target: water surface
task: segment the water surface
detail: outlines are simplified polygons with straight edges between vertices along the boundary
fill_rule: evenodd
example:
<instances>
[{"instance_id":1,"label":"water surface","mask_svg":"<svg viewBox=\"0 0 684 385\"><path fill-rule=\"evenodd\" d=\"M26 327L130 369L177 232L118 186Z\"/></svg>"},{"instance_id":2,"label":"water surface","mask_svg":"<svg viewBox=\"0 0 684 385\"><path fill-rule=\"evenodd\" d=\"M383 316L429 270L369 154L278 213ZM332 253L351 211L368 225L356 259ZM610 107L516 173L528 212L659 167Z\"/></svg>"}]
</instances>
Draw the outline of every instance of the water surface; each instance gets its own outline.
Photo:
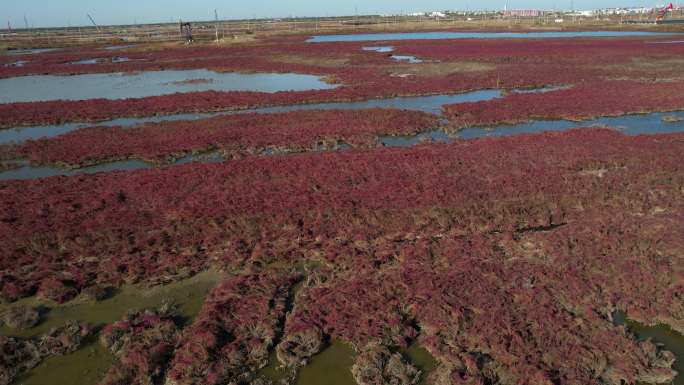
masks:
<instances>
[{"instance_id":1,"label":"water surface","mask_svg":"<svg viewBox=\"0 0 684 385\"><path fill-rule=\"evenodd\" d=\"M192 278L165 286L145 290L134 286L126 286L112 297L99 302L91 301L78 303L78 299L63 305L58 305L46 312L43 322L33 329L20 332L6 328L0 328L0 334L19 337L36 337L50 330L50 328L63 325L66 321L73 320L86 321L95 326L100 326L120 320L128 310L134 309L157 308L166 301L171 301L178 305L179 314L187 325L198 314L208 293L221 278L220 274L213 272L204 272ZM97 337L93 337L84 347L71 354L49 357L38 366L20 378L15 383L25 385L48 385L52 384L87 385L97 385L116 358L97 341ZM19 303L30 305L42 304L35 298L27 298L19 301Z\"/></svg>"},{"instance_id":2,"label":"water surface","mask_svg":"<svg viewBox=\"0 0 684 385\"><path fill-rule=\"evenodd\" d=\"M151 168L153 166L143 161L135 160L126 160L122 161L110 162L94 166L71 170L57 167L49 167L29 166L26 162L22 162L22 166L18 168L8 170L0 173L0 181L9 180L21 180L36 179L57 176L71 176L83 174L92 174L102 172L123 171L127 171Z\"/></svg>"},{"instance_id":3,"label":"water surface","mask_svg":"<svg viewBox=\"0 0 684 385\"><path fill-rule=\"evenodd\" d=\"M362 47L362 50L383 53L388 53L394 51L394 47L390 46L370 46L366 47Z\"/></svg>"},{"instance_id":4,"label":"water surface","mask_svg":"<svg viewBox=\"0 0 684 385\"><path fill-rule=\"evenodd\" d=\"M240 113L271 113L310 110L342 109L347 110L375 108L395 108L420 111L436 114L441 114L442 105L491 100L501 96L501 90L486 90L459 94L387 98L389 99L376 99L354 102L336 102L269 107L244 110L203 113L191 113L153 116L140 118L120 118L94 123L70 123L58 125L54 125L23 127L18 127L7 129L0 129L0 144L15 143L20 143L26 140L55 137L82 128L98 126L133 126L146 123L154 123L170 121L207 119L214 117Z\"/></svg>"},{"instance_id":5,"label":"water surface","mask_svg":"<svg viewBox=\"0 0 684 385\"><path fill-rule=\"evenodd\" d=\"M418 58L414 56L404 55L393 55L390 57L396 61L405 61L412 64L416 64L423 63L423 60L419 59Z\"/></svg>"},{"instance_id":6,"label":"water surface","mask_svg":"<svg viewBox=\"0 0 684 385\"><path fill-rule=\"evenodd\" d=\"M503 125L492 127L473 127L450 133L440 128L411 135L382 135L377 138L379 144L388 147L410 147L423 143L450 143L458 139L470 140L485 137L496 137L538 133L553 131L557 132L579 127L611 127L627 135L658 134L684 132L684 111L675 113L656 113L607 118L601 118L584 122L578 122L562 120L554 121L534 121L513 125ZM154 167L150 164L137 160L124 161L105 163L101 165L81 169L71 170L54 167L34 167L23 162L22 167L0 172L0 181L7 180L34 179L59 175L67 176L108 171L133 170ZM226 160L218 150L205 153L189 154L179 159L172 164L178 165L196 162L211 163L222 162ZM337 148L322 148L317 151L345 151L350 149L349 145L343 142L339 142ZM280 155L267 147L258 155L267 156ZM683 120L672 122L663 121L664 117L675 117Z\"/></svg>"},{"instance_id":7,"label":"water surface","mask_svg":"<svg viewBox=\"0 0 684 385\"><path fill-rule=\"evenodd\" d=\"M29 62L24 60L20 60L15 62L4 64L4 67L22 67L29 63Z\"/></svg>"},{"instance_id":8,"label":"water surface","mask_svg":"<svg viewBox=\"0 0 684 385\"><path fill-rule=\"evenodd\" d=\"M127 49L136 47L136 45L112 45L114 46L109 46L103 48L106 50L116 50Z\"/></svg>"},{"instance_id":9,"label":"water surface","mask_svg":"<svg viewBox=\"0 0 684 385\"><path fill-rule=\"evenodd\" d=\"M614 128L627 135L654 134L662 134L684 132L684 120L677 122L666 122L662 120L669 116L684 118L684 112L670 112L666 113L654 113L622 116L618 117L604 117L586 121L550 120L533 121L514 125L500 125L492 127L476 127L466 128L458 132L458 137L464 139L472 139L482 137L488 137L507 136L520 134L537 133L548 131L562 131L578 127L606 126Z\"/></svg>"},{"instance_id":10,"label":"water surface","mask_svg":"<svg viewBox=\"0 0 684 385\"><path fill-rule=\"evenodd\" d=\"M36 54L52 52L59 50L61 49L59 48L44 48L42 49L29 49L9 50L5 52L9 55L21 55Z\"/></svg>"},{"instance_id":11,"label":"water surface","mask_svg":"<svg viewBox=\"0 0 684 385\"><path fill-rule=\"evenodd\" d=\"M332 344L316 355L312 357L308 364L299 370L297 378L296 385L357 385L352 375L351 370L356 355L351 346L341 342L333 342Z\"/></svg>"},{"instance_id":12,"label":"water surface","mask_svg":"<svg viewBox=\"0 0 684 385\"><path fill-rule=\"evenodd\" d=\"M78 298L62 305L52 304L34 297L21 299L16 304L41 307L45 310L41 322L34 328L22 331L11 329L5 326L0 326L0 335L26 338L39 336L47 332L52 328L64 325L67 321L74 320L87 322L94 326L107 324L120 320L126 312L132 309L140 310L159 307L164 301L169 300L178 305L180 315L189 319L195 316L199 311L207 294L222 277L219 273L207 271L185 280L164 286L160 286L147 289L131 285L125 286L114 293L110 298L100 301L83 301ZM1 310L8 305L0 305Z\"/></svg>"},{"instance_id":13,"label":"water surface","mask_svg":"<svg viewBox=\"0 0 684 385\"><path fill-rule=\"evenodd\" d=\"M0 79L0 90L12 90L12 92L0 92L0 103L29 102L61 100L82 100L102 98L112 100L149 97L184 92L213 91L254 91L270 93L281 91L294 91L331 89L336 87L313 75L264 73L247 74L233 73L220 73L203 69L197 70L184 70L150 71L135 73L86 74L66 76L52 75L33 75ZM96 64L98 59L88 59L78 64Z\"/></svg>"},{"instance_id":14,"label":"water surface","mask_svg":"<svg viewBox=\"0 0 684 385\"><path fill-rule=\"evenodd\" d=\"M662 345L663 348L674 353L676 359L673 368L679 373L676 377L672 384L675 385L684 385L684 335L678 333L666 325L647 326L627 318L625 313L621 312L617 312L613 314L613 322L618 325L623 325L640 340L651 340L653 343Z\"/></svg>"}]
</instances>

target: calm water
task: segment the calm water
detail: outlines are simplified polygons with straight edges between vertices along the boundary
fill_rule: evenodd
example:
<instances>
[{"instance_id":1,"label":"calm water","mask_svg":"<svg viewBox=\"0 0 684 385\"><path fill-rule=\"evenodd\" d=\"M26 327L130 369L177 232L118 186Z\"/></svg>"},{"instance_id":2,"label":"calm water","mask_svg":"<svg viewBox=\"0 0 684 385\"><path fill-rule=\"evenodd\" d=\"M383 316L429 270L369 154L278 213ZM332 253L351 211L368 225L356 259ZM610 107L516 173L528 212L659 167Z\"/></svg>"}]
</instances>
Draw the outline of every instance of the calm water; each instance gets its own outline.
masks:
<instances>
[{"instance_id":1,"label":"calm water","mask_svg":"<svg viewBox=\"0 0 684 385\"><path fill-rule=\"evenodd\" d=\"M111 61L111 63L122 63L131 61L129 58L125 57L114 57L110 59L99 58L89 59L85 59L73 62L68 63L70 64L81 65L92 65L102 63L109 61Z\"/></svg>"},{"instance_id":2,"label":"calm water","mask_svg":"<svg viewBox=\"0 0 684 385\"><path fill-rule=\"evenodd\" d=\"M625 325L630 332L634 333L639 340L645 340L649 339L654 343L663 345L664 349L668 350L675 354L676 359L673 368L679 373L673 382L673 385L684 385L684 336L674 331L669 327L665 325L658 325L650 327L631 320L627 319L625 314L621 312L616 312L613 316L614 322L618 325Z\"/></svg>"},{"instance_id":3,"label":"calm water","mask_svg":"<svg viewBox=\"0 0 684 385\"><path fill-rule=\"evenodd\" d=\"M464 139L471 139L492 136L506 136L529 133L537 133L547 131L563 131L572 128L578 127L607 126L615 128L627 135L652 134L658 134L684 132L684 116L684 112L656 113L634 115L629 115L618 117L607 117L586 121L576 122L564 120L535 121L513 125L503 125L492 127L474 127L464 129L458 132L458 137ZM678 122L663 122L664 117L681 117L683 120Z\"/></svg>"},{"instance_id":4,"label":"calm water","mask_svg":"<svg viewBox=\"0 0 684 385\"><path fill-rule=\"evenodd\" d=\"M409 362L421 371L421 377L418 385L426 385L428 375L437 367L438 363L436 359L425 349L416 344L412 344L408 349L399 350L407 360Z\"/></svg>"},{"instance_id":5,"label":"calm water","mask_svg":"<svg viewBox=\"0 0 684 385\"><path fill-rule=\"evenodd\" d=\"M391 58L397 61L405 61L412 64L416 64L423 63L423 60L419 59L414 56L402 55L392 55Z\"/></svg>"},{"instance_id":6,"label":"calm water","mask_svg":"<svg viewBox=\"0 0 684 385\"><path fill-rule=\"evenodd\" d=\"M382 53L388 53L394 51L394 47L390 46L370 46L366 47L362 47L362 50L366 51L370 51Z\"/></svg>"},{"instance_id":7,"label":"calm water","mask_svg":"<svg viewBox=\"0 0 684 385\"><path fill-rule=\"evenodd\" d=\"M0 328L0 334L21 337L33 337L43 334L53 327L62 325L69 320L78 320L101 326L121 319L126 312L132 309L154 308L169 300L178 305L180 315L184 318L186 323L190 322L199 312L206 296L214 285L221 279L221 275L213 272L205 272L190 279L163 287L152 288L143 292L138 288L131 286L125 287L109 299L97 302L92 301L59 305L47 311L44 321L36 327L27 331L19 332L5 328ZM72 354L52 357L45 360L37 367L15 382L23 385L59 385L63 384L78 385L96 385L116 359L104 348L94 338L86 346ZM19 301L25 304L36 305L41 304L34 297Z\"/></svg>"},{"instance_id":8,"label":"calm water","mask_svg":"<svg viewBox=\"0 0 684 385\"><path fill-rule=\"evenodd\" d=\"M417 40L440 39L532 39L555 38L598 37L639 37L677 35L670 33L641 32L631 31L593 31L591 32L535 32L519 33L497 32L493 33L487 32L426 32L404 33L384 33L362 34L324 35L312 36L307 42L315 43L318 42L349 42L382 41Z\"/></svg>"},{"instance_id":9,"label":"calm water","mask_svg":"<svg viewBox=\"0 0 684 385\"><path fill-rule=\"evenodd\" d=\"M356 354L352 347L344 343L338 341L333 343L311 359L307 365L300 369L297 375L296 385L319 385L323 384L342 385L356 385L351 372ZM438 365L435 359L427 350L415 344L407 349L399 349L404 358L422 372L419 385L426 385L427 375ZM276 383L287 376L287 370L280 367L275 354L273 352L269 358L269 365L258 372L260 376Z\"/></svg>"},{"instance_id":10,"label":"calm water","mask_svg":"<svg viewBox=\"0 0 684 385\"><path fill-rule=\"evenodd\" d=\"M397 61L404 61L408 62L412 64L416 64L423 63L423 60L419 59L415 56L403 55L391 55L391 58ZM367 47L362 47L362 51L368 51L382 53L389 53L394 51L394 47L390 46L369 46Z\"/></svg>"},{"instance_id":11,"label":"calm water","mask_svg":"<svg viewBox=\"0 0 684 385\"><path fill-rule=\"evenodd\" d=\"M37 54L57 51L61 48L46 48L44 49L28 49L12 50L7 51L5 52L9 55L20 55Z\"/></svg>"},{"instance_id":12,"label":"calm water","mask_svg":"<svg viewBox=\"0 0 684 385\"><path fill-rule=\"evenodd\" d=\"M22 67L29 63L28 61L20 60L12 63L10 63L4 64L4 67Z\"/></svg>"},{"instance_id":13,"label":"calm water","mask_svg":"<svg viewBox=\"0 0 684 385\"><path fill-rule=\"evenodd\" d=\"M100 172L125 171L144 169L153 167L145 162L137 160L126 160L121 161L106 163L99 165L72 170L55 167L38 167L30 166L25 164L21 167L2 172L0 172L0 181L7 180L21 180L36 179L57 176L70 176L82 174L92 174Z\"/></svg>"},{"instance_id":14,"label":"calm water","mask_svg":"<svg viewBox=\"0 0 684 385\"><path fill-rule=\"evenodd\" d=\"M313 356L308 364L299 370L297 378L296 385L356 385L351 372L351 368L354 362L355 352L349 345L339 342L335 342L317 355Z\"/></svg>"},{"instance_id":15,"label":"calm water","mask_svg":"<svg viewBox=\"0 0 684 385\"><path fill-rule=\"evenodd\" d=\"M83 65L88 65L97 64L99 63L101 59L85 59L81 60L68 63L70 64Z\"/></svg>"},{"instance_id":16,"label":"calm water","mask_svg":"<svg viewBox=\"0 0 684 385\"><path fill-rule=\"evenodd\" d=\"M586 122L558 121L536 121L515 125L505 125L488 128L488 127L467 128L452 134L448 133L441 129L419 133L414 135L398 136L388 135L378 137L378 142L387 147L411 147L424 142L445 143L450 143L458 139L470 140L485 137L495 137L546 132L551 131L562 131L578 127L606 126L614 128L627 135L656 134L684 132L684 111L675 113L655 113L643 115L634 115L610 118L602 118ZM154 167L150 164L137 160L130 160L102 164L97 166L74 170L70 170L54 167L34 167L24 164L21 168L0 172L0 181L7 180L34 179L59 175L67 176L88 173L123 170L134 170ZM213 152L187 155L172 164L177 165L195 162L212 163L226 161L218 151ZM663 121L663 117L675 117L683 119L677 122L669 122ZM348 150L350 146L343 144L338 150ZM262 155L275 155L267 150Z\"/></svg>"},{"instance_id":17,"label":"calm water","mask_svg":"<svg viewBox=\"0 0 684 385\"><path fill-rule=\"evenodd\" d=\"M201 70L167 71L152 71L132 73L87 74L68 76L44 75L25 76L0 79L0 103L27 102L59 100L81 100L102 98L113 99L139 98L185 92L192 92L213 90L218 91L255 91L271 93L282 91L318 90L335 88L337 86L326 83L317 76L297 74L271 74L259 73L255 74L221 73L200 69ZM93 64L92 59L88 59L86 64Z\"/></svg>"},{"instance_id":18,"label":"calm water","mask_svg":"<svg viewBox=\"0 0 684 385\"><path fill-rule=\"evenodd\" d=\"M127 49L136 47L136 45L114 45L112 46L104 47L105 50L116 50Z\"/></svg>"},{"instance_id":19,"label":"calm water","mask_svg":"<svg viewBox=\"0 0 684 385\"><path fill-rule=\"evenodd\" d=\"M469 102L490 100L501 96L501 90L485 90L459 94L410 97L401 97L385 99L377 99L355 102L321 103L259 108L239 111L228 111L216 113L193 113L155 116L140 118L121 118L100 122L96 124L88 123L70 123L59 125L24 127L18 127L7 129L0 129L0 144L19 143L29 139L49 138L82 128L97 126L132 126L145 123L186 120L197 120L230 114L254 112L261 113L270 113L309 110L332 109L341 109L348 110L374 108L395 108L422 111L435 114L441 114L442 105Z\"/></svg>"}]
</instances>

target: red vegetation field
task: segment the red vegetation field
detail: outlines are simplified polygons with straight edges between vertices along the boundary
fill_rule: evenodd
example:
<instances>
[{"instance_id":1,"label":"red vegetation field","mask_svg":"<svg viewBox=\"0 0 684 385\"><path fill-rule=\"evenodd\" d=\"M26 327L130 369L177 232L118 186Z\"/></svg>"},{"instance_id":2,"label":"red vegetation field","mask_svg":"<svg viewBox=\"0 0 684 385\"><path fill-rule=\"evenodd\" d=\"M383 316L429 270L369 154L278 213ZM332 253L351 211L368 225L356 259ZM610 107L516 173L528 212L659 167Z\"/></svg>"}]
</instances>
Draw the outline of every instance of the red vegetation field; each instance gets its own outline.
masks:
<instances>
[{"instance_id":1,"label":"red vegetation field","mask_svg":"<svg viewBox=\"0 0 684 385\"><path fill-rule=\"evenodd\" d=\"M615 384L671 380L671 357L649 342L639 343L610 321L613 310L622 309L632 318L647 323L662 322L684 332L684 282L681 271L684 242L683 166L684 134L628 137L604 128L572 131L393 149L246 159L220 164L0 183L0 278L2 295L7 301L28 296L47 286L55 296L55 280L62 284L65 299L91 285L130 282L153 282L214 267L250 272L217 286L195 323L185 330L167 376L178 384L211 383L260 366L266 350L275 343L280 361L294 367L319 350L323 340L338 339L353 343L358 350L377 340L385 346L406 345L416 339L442 363L433 375L433 383L476 384ZM295 294L279 340L278 323L288 309L286 298L297 274L286 271L293 266L305 265L305 282Z\"/></svg>"},{"instance_id":2,"label":"red vegetation field","mask_svg":"<svg viewBox=\"0 0 684 385\"><path fill-rule=\"evenodd\" d=\"M222 71L296 72L327 76L341 83L337 89L317 91L281 92L273 94L254 92L199 92L191 95L171 95L125 100L56 101L32 103L17 103L0 105L0 127L80 121L95 121L124 116L145 116L186 112L238 109L259 106L354 100L397 96L464 92L477 89L532 87L548 85L577 85L588 84L593 87L610 80L630 79L643 82L648 94L654 82L663 83L672 82L671 87L682 83L684 44L650 44L667 38L496 40L401 41L387 43L396 47L396 54L413 55L425 59L426 63L415 65L398 64L386 56L375 52L362 52L361 47L380 43L303 43L305 37L291 37L261 41L251 45L217 49L213 47L173 48L161 51L136 50L125 54L134 61L114 64L80 65L64 64L78 59L107 56L100 51L48 53L39 55L24 67L0 67L0 77L33 74L66 74L119 71L207 68ZM640 92L629 82L617 82L608 88L617 90ZM601 99L582 98L582 103L590 105ZM676 99L671 103L677 108L684 108L680 100ZM602 109L594 107L595 113L604 113ZM614 113L614 108L608 108L605 113Z\"/></svg>"},{"instance_id":3,"label":"red vegetation field","mask_svg":"<svg viewBox=\"0 0 684 385\"><path fill-rule=\"evenodd\" d=\"M254 377L254 370L266 366L268 362L269 353L281 331L282 321L287 310L286 306L291 288L299 277L295 274L279 271L269 271L262 273L255 273L230 279L220 284L211 292L194 324L186 331L169 369L167 384L223 384L232 381L246 383Z\"/></svg>"},{"instance_id":4,"label":"red vegetation field","mask_svg":"<svg viewBox=\"0 0 684 385\"><path fill-rule=\"evenodd\" d=\"M684 86L684 82L649 83L626 81L611 81L578 85L572 88L542 93L510 93L506 97L487 101L467 103L445 106L445 114L456 128L487 125L512 124L535 119L546 119L587 120L601 116L618 116L628 114L684 109L684 95L681 91Z\"/></svg>"},{"instance_id":5,"label":"red vegetation field","mask_svg":"<svg viewBox=\"0 0 684 385\"><path fill-rule=\"evenodd\" d=\"M53 138L26 142L20 145L0 147L0 158L26 158L35 164L62 164L72 166L85 166L106 161L135 158L161 163L187 154L218 149L230 159L258 153L266 149L285 152L300 151L322 148L336 148L341 141L356 147L374 147L378 135L406 135L434 128L439 125L437 117L423 112L386 109L365 110L336 110L302 111L272 114L260 114L254 113L223 116L205 120L150 123L133 127L112 127L86 128Z\"/></svg>"},{"instance_id":6,"label":"red vegetation field","mask_svg":"<svg viewBox=\"0 0 684 385\"><path fill-rule=\"evenodd\" d=\"M163 379L168 362L173 354L179 331L169 307L161 311L155 311L133 312L127 315L121 320L106 326L100 335L100 343L118 358L118 362L113 365L99 385L145 384L159 383L159 379Z\"/></svg>"}]
</instances>

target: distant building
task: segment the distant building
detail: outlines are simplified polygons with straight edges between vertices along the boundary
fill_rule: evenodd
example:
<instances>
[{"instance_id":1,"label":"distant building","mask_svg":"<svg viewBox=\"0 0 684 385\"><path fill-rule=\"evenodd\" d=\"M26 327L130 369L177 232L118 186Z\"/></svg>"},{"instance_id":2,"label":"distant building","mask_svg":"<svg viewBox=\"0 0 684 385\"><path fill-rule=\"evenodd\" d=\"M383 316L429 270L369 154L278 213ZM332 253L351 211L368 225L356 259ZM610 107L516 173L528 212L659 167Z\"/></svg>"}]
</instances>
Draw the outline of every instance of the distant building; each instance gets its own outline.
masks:
<instances>
[{"instance_id":1,"label":"distant building","mask_svg":"<svg viewBox=\"0 0 684 385\"><path fill-rule=\"evenodd\" d=\"M534 9L522 9L518 10L506 10L503 12L503 16L506 17L538 17L542 15L543 15L543 11Z\"/></svg>"},{"instance_id":2,"label":"distant building","mask_svg":"<svg viewBox=\"0 0 684 385\"><path fill-rule=\"evenodd\" d=\"M435 18L445 18L447 15L445 13L436 11L430 13L429 16Z\"/></svg>"}]
</instances>

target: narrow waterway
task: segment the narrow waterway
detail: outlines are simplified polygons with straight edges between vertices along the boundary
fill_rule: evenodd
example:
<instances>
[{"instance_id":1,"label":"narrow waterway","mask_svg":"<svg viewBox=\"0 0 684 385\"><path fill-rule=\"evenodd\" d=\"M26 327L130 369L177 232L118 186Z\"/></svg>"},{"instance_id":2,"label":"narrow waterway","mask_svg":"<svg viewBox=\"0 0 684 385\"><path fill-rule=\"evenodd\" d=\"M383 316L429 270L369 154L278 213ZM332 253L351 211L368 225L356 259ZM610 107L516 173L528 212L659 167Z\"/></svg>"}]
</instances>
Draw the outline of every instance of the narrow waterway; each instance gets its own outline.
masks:
<instances>
[{"instance_id":1,"label":"narrow waterway","mask_svg":"<svg viewBox=\"0 0 684 385\"><path fill-rule=\"evenodd\" d=\"M605 118L601 118L585 122L577 122L561 120L555 121L534 121L513 125L504 125L492 127L479 127L467 128L454 133L450 133L440 128L412 135L401 136L389 135L380 136L376 139L380 145L387 147L409 147L424 143L450 143L456 140L471 140L486 137L496 137L547 132L552 131L563 131L578 127L610 127L628 135L653 134L660 134L684 132L684 111L674 113L656 113ZM125 160L114 162L104 163L96 166L77 169L65 169L57 167L48 167L32 166L24 161L18 161L19 167L8 170L0 173L0 181L7 180L21 180L42 178L61 175L66 176L104 172L147 169L155 166L140 160ZM207 153L195 154L189 154L174 162L169 166L186 164L196 162L213 163L225 161L219 150ZM323 149L327 151L343 151L352 148L341 140L335 150ZM264 156L270 156L281 155L265 148L259 155Z\"/></svg>"}]
</instances>

